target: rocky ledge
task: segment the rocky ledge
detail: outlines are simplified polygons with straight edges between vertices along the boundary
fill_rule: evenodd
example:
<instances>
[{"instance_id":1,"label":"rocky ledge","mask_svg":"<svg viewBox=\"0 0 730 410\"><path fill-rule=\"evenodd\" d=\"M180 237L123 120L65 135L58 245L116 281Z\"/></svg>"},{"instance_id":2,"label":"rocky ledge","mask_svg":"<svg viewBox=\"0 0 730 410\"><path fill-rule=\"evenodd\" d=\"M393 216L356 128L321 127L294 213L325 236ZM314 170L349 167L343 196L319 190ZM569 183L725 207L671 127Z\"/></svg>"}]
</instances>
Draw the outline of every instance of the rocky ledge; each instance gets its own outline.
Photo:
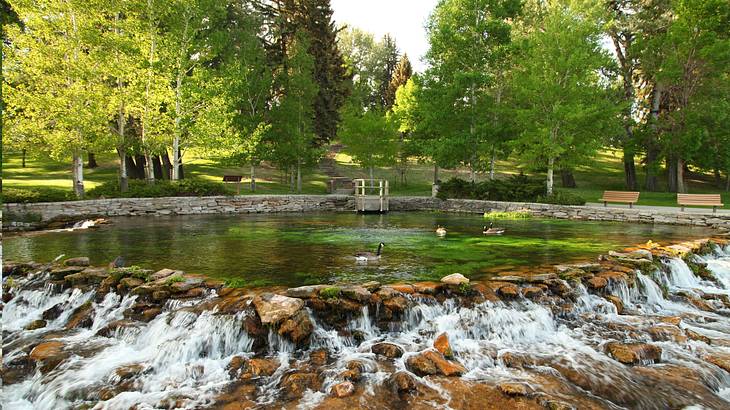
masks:
<instances>
[{"instance_id":1,"label":"rocky ledge","mask_svg":"<svg viewBox=\"0 0 730 410\"><path fill-rule=\"evenodd\" d=\"M555 317L573 321L586 320L587 311L578 307L586 297L605 301L602 308L619 315L637 314L635 306L626 306L617 289L637 287L639 272L652 272L670 258L684 258L696 276L710 282L720 282L702 262L692 256L712 252L714 245L727 245L724 239L706 240L664 246L652 242L605 255L592 262L548 267L537 270L503 273L488 280L475 282L457 273L442 278L439 282L336 284L260 289L228 288L222 282L172 269L154 271L112 263L105 267L90 267L88 257L74 257L59 263L6 263L2 270L7 279L3 301L9 304L20 292L15 282L24 284L23 289L44 288L59 292L71 288L93 293L93 299L69 309L61 303L48 306L38 318L25 326L26 331L39 331L64 314L69 316L62 327L22 346L3 367L3 380L7 386L29 378L38 369L43 375L51 372L76 352L55 337L73 329L93 329L96 312L91 302L101 303L111 293L132 297L121 318L96 329L96 336L116 337L126 330L152 321L166 310L175 309L238 316L251 345L248 353L234 356L225 368L232 383L213 400L226 409L264 407L259 400L261 379L275 379L279 405L300 402L312 392L321 392L320 408L349 408L358 406L357 398L366 394L365 375L385 371L387 376L378 387L383 401L373 406L389 407L395 399L407 405L437 403L441 393L425 380L438 380L441 387L450 393L458 408L469 408L468 398L491 401L496 407L551 408L601 407L604 399L620 406L631 406L635 396L604 391L570 365L551 362L544 357L495 350L486 357L508 369L531 369L550 366L560 377L538 372L535 377L538 382L561 387L537 389L532 385L513 380L484 385L460 378L470 371L455 349L449 332L421 336L431 341L418 351L407 351L401 344L383 340L368 340L368 330L354 325L360 317L380 329L397 331L413 320L412 313L415 306L440 306L455 303L464 310L479 305L496 306L503 303L537 304L546 307ZM631 321L612 323L608 328L623 336L596 347L618 366L635 366L649 380L658 369L644 366L662 362L664 341L730 344L728 340L714 340L680 324L689 317L674 316L654 318L651 327L634 326ZM373 361L349 360L334 374L328 373L337 350L312 346L317 331L332 332L351 345L366 345ZM118 367L107 386L89 394L88 400L109 400L123 392L140 388L133 382L151 369L142 363ZM730 309L729 297L720 293L680 292L672 297L705 312L721 313ZM684 386L696 394L692 400L658 401L662 405L691 405L699 397L714 402L700 377L686 370ZM725 371L730 371L728 356L708 354L702 360ZM281 363L274 351L294 351L307 353L292 363ZM180 397L166 404L172 408L193 398ZM573 397L570 405L556 397ZM593 397L575 392L579 390L592 391Z\"/></svg>"}]
</instances>

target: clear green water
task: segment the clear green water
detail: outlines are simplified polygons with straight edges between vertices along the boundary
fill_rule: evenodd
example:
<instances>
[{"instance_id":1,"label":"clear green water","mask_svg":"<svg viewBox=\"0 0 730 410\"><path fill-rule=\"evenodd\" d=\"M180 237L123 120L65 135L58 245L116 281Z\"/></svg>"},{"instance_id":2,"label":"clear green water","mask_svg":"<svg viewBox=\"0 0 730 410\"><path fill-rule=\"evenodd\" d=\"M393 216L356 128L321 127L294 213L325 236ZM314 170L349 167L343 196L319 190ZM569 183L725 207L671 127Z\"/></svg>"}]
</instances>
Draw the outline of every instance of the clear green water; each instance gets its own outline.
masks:
<instances>
[{"instance_id":1,"label":"clear green water","mask_svg":"<svg viewBox=\"0 0 730 410\"><path fill-rule=\"evenodd\" d=\"M19 261L31 260L46 262L63 253L67 256L90 256L92 264L105 265L121 254L128 263L155 269L169 267L219 278L239 278L249 285L280 285L293 286L311 283L418 280L437 279L447 274L458 272L476 278L511 269L589 259L607 251L652 240L657 241L682 240L708 236L711 232L703 228L603 222L580 222L546 219L499 221L495 225L507 229L503 236L484 236L481 232L485 222L481 215L430 213L393 213L385 215L359 215L352 213L322 214L283 214L216 216L141 217L112 219L112 224L92 230L9 237L3 240L5 259ZM382 240L386 245L380 262L356 263L352 255L359 251L373 251ZM439 238L433 232L438 224L449 229L446 238Z\"/></svg>"}]
</instances>

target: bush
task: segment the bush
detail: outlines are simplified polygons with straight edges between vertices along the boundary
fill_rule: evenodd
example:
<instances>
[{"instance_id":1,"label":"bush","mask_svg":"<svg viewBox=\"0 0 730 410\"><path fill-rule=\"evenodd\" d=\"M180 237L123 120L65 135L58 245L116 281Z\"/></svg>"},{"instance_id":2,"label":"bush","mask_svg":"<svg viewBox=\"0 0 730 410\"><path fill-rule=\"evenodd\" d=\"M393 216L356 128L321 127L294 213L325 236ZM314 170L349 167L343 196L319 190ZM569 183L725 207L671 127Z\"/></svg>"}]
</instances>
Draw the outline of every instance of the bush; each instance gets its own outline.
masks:
<instances>
[{"instance_id":1,"label":"bush","mask_svg":"<svg viewBox=\"0 0 730 410\"><path fill-rule=\"evenodd\" d=\"M54 188L36 188L30 189L8 188L4 188L2 192L2 199L3 203L25 203L69 201L76 199L72 191Z\"/></svg>"},{"instance_id":2,"label":"bush","mask_svg":"<svg viewBox=\"0 0 730 410\"><path fill-rule=\"evenodd\" d=\"M128 191L123 193L119 189L119 185L117 181L108 181L92 189L87 192L87 197L92 198L100 198L163 197L198 196L229 195L229 193L223 183L192 179L184 179L179 181L159 180L150 186L146 181L136 180L129 180Z\"/></svg>"},{"instance_id":3,"label":"bush","mask_svg":"<svg viewBox=\"0 0 730 410\"><path fill-rule=\"evenodd\" d=\"M546 190L543 181L520 174L512 176L506 179L490 180L477 183L468 182L460 179L454 178L441 185L439 192L438 197L442 199L451 198L472 199L517 202L532 202L538 197L545 194Z\"/></svg>"},{"instance_id":4,"label":"bush","mask_svg":"<svg viewBox=\"0 0 730 410\"><path fill-rule=\"evenodd\" d=\"M326 287L328 288L321 289L319 292L319 296L324 299L332 299L337 298L340 294L341 291L339 287Z\"/></svg>"},{"instance_id":5,"label":"bush","mask_svg":"<svg viewBox=\"0 0 730 410\"><path fill-rule=\"evenodd\" d=\"M549 204L566 205L585 205L586 202L584 198L579 195L573 193L562 191L555 191L552 195L546 196L548 195L537 197L536 202Z\"/></svg>"}]
</instances>

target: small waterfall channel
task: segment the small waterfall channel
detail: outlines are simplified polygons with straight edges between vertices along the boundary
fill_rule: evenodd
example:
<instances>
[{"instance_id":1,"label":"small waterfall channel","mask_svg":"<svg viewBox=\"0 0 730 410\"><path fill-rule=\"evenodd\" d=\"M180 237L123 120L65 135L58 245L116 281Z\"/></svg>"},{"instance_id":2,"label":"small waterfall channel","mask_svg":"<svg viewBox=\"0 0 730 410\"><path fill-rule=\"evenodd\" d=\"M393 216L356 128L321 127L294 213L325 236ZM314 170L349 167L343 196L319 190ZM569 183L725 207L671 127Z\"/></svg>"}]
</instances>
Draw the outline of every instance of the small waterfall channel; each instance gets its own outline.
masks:
<instances>
[{"instance_id":1,"label":"small waterfall channel","mask_svg":"<svg viewBox=\"0 0 730 410\"><path fill-rule=\"evenodd\" d=\"M606 284L596 279L554 278L529 283L496 282L472 286L480 292L412 285L370 287L368 299L340 294L339 298L309 298L291 323L286 321L278 327L265 325L254 293L212 288L154 302L151 296L117 287L102 289L98 285L64 286L51 279L49 269L39 268L11 279L3 311L3 388L0 396L4 409L313 408L509 408L521 403L526 408L729 408L730 396L730 247L715 246L710 253L681 257L655 257L658 263L607 276ZM698 276L689 265L701 266L705 274Z\"/></svg>"}]
</instances>

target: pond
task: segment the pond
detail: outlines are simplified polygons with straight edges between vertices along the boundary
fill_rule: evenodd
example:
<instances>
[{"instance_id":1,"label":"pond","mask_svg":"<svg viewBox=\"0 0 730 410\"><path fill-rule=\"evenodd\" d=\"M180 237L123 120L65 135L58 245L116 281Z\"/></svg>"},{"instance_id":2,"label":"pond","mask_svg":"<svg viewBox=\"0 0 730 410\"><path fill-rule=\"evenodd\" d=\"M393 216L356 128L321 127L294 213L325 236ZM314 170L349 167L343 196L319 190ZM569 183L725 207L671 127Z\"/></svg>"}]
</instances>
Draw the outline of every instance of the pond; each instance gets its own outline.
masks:
<instances>
[{"instance_id":1,"label":"pond","mask_svg":"<svg viewBox=\"0 0 730 410\"><path fill-rule=\"evenodd\" d=\"M118 256L123 256L128 264L154 269L169 267L222 279L233 279L250 286L274 285L295 286L314 283L379 281L388 282L436 279L457 271L473 278L484 278L496 272L590 259L608 251L652 240L664 242L710 236L711 232L706 228L607 222L573 221L537 218L499 221L495 224L507 230L502 236L484 236L481 228L487 223L481 215L413 212L381 215L360 215L352 213L279 214L151 217L113 218L111 224L95 229L6 237L3 244L6 260L47 262L59 255L74 256L89 256L93 265L105 265ZM380 242L386 243L381 261L357 263L353 255L360 251L374 251ZM446 237L437 237L434 232L437 225L446 226Z\"/></svg>"}]
</instances>

